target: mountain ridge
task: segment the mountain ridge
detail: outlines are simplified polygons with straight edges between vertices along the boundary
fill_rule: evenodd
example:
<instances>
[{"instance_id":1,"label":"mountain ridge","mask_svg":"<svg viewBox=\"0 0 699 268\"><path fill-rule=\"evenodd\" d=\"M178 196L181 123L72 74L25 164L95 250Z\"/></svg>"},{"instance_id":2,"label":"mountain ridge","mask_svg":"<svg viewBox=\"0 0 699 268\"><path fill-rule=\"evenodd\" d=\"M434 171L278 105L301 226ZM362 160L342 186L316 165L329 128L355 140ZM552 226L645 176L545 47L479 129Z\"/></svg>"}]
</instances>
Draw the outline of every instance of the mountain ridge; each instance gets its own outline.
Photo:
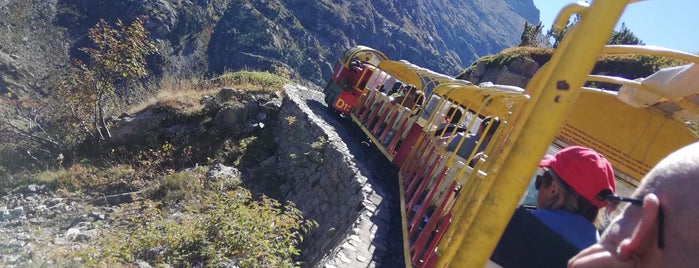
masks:
<instances>
[{"instance_id":1,"label":"mountain ridge","mask_svg":"<svg viewBox=\"0 0 699 268\"><path fill-rule=\"evenodd\" d=\"M158 77L165 75L180 77L212 76L225 70L251 69L274 72L283 69L297 78L309 81L317 85L322 84L343 51L353 45L362 44L379 49L394 59L403 59L439 72L455 75L478 57L496 53L503 49L517 44L524 21L538 20L538 11L532 1L494 0L451 1L439 0L414 2L363 0L339 3L329 1L273 0L150 1L128 0L115 2L103 0L55 0L45 1L32 0L24 2L0 2L2 32L7 38L0 40L0 93L11 91L50 91L60 76L66 74L71 58L86 59L78 48L90 46L86 31L102 18L111 23L121 20L128 23L138 16L146 15L150 18L145 25L152 38L158 41L161 55L150 58L151 73Z\"/></svg>"}]
</instances>

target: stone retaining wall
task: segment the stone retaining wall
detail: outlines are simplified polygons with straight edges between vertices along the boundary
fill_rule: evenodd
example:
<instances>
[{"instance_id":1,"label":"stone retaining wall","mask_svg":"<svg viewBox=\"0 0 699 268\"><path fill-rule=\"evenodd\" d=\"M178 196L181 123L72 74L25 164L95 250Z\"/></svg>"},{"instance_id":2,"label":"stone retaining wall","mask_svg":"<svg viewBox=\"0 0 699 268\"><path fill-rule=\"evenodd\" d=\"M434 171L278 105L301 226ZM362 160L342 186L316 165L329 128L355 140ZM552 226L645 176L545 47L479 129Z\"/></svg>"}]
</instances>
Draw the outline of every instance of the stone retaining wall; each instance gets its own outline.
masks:
<instances>
[{"instance_id":1,"label":"stone retaining wall","mask_svg":"<svg viewBox=\"0 0 699 268\"><path fill-rule=\"evenodd\" d=\"M277 131L276 141L278 146L275 172L278 176L288 179L281 189L285 199L294 202L307 218L314 220L319 224L318 228L306 235L302 247L303 267L374 267L380 265L380 257L386 252L385 241L389 219L388 202L373 181L370 174L359 163L355 163L354 157L336 129L339 125L336 119L328 113L320 92L296 86L289 85L285 89L287 95L274 125Z\"/></svg>"}]
</instances>

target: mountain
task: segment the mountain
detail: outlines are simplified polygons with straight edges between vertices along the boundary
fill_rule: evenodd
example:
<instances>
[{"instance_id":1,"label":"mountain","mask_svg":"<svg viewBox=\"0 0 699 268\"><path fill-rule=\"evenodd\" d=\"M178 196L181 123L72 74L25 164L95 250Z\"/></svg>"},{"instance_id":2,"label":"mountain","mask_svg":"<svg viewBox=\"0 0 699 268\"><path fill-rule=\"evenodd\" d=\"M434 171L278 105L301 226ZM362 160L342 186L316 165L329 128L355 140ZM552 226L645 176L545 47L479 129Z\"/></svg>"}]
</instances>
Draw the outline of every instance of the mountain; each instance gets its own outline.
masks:
<instances>
[{"instance_id":1,"label":"mountain","mask_svg":"<svg viewBox=\"0 0 699 268\"><path fill-rule=\"evenodd\" d=\"M360 0L353 1L265 0L162 0L153 1L132 0L28 0L26 1L0 1L0 34L6 38L0 39L0 92L35 91L48 92L58 77L66 72L71 58L85 59L85 55L77 49L89 45L86 31L102 18L109 22L121 21L128 23L138 16L146 14L149 18L145 27L158 42L160 54L149 59L152 73L159 77L166 75L177 77L214 75L226 70L248 69L287 73L294 78L304 79L321 85L343 51L353 45L362 44L381 50L393 59L403 59L439 72L455 75L477 58L517 44L525 21L538 22L538 11L531 0L469 0L465 1L443 0L416 1Z\"/></svg>"}]
</instances>

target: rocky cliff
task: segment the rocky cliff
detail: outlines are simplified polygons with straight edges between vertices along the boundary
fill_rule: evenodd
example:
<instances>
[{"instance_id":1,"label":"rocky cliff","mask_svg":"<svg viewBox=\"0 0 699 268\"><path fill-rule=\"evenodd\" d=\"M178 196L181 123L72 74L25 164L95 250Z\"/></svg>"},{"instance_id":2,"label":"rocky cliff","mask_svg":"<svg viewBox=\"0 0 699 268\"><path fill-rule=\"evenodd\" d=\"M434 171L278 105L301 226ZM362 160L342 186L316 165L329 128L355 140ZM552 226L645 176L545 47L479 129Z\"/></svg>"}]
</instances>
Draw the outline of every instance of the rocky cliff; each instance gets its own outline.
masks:
<instances>
[{"instance_id":1,"label":"rocky cliff","mask_svg":"<svg viewBox=\"0 0 699 268\"><path fill-rule=\"evenodd\" d=\"M118 18L128 23L140 14L150 16L146 26L159 45L161 55L150 58L151 70L157 77L164 75L177 77L219 73L224 70L250 69L288 72L294 77L321 84L342 52L351 45L362 44L375 47L395 59L404 59L431 69L453 75L478 57L494 53L519 42L519 36L525 20L535 23L538 19L538 12L531 1L492 0L452 1L439 0L421 1L376 1L362 0L346 2L295 0L213 0L209 1L175 0L144 1L138 0L111 1L105 0L86 0L12 1L0 1L0 32L4 38L0 39L0 94L8 91L50 91L58 76L65 73L70 57L85 58L77 49L89 45L85 32L101 18L114 23Z\"/></svg>"},{"instance_id":2,"label":"rocky cliff","mask_svg":"<svg viewBox=\"0 0 699 268\"><path fill-rule=\"evenodd\" d=\"M378 169L374 167L379 161L368 162L362 150L366 150L350 132L326 109L321 92L289 83L282 94L251 94L243 90L224 88L218 94L202 98L202 112L214 118L207 125L196 120L176 120L156 109L149 109L132 116L123 116L114 131L117 141L130 143L166 136L174 142L208 140L259 131L263 128L274 128L274 155L263 161L257 161L253 167L234 167L218 164L209 166L202 163L181 172L194 172L197 168L206 170L206 182L224 185L247 183L259 193L278 197L281 202L293 201L305 218L318 223L304 237L299 259L301 267L381 267L384 255L389 254L390 203L397 204L387 192L386 183L395 180L389 168ZM57 191L53 186L44 184L31 184L18 187L0 197L0 266L18 267L35 266L64 267L83 266L82 260L56 258L52 253L87 247L95 247L95 241L120 224L117 214L120 208L152 198L148 185L137 189L126 187L111 187L75 192ZM187 213L182 205L166 201L161 208L173 217ZM142 267L165 264L167 261L155 257L121 264ZM402 256L400 244L393 254Z\"/></svg>"}]
</instances>

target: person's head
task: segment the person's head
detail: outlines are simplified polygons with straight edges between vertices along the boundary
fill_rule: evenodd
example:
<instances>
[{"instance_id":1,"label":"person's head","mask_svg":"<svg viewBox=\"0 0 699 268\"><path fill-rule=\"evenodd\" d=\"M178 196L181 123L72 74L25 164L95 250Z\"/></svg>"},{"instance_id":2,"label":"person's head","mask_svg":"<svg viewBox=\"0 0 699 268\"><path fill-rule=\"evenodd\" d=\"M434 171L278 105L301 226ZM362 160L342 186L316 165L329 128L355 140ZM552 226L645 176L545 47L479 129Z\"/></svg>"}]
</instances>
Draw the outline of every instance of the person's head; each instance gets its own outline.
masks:
<instances>
[{"instance_id":1,"label":"person's head","mask_svg":"<svg viewBox=\"0 0 699 268\"><path fill-rule=\"evenodd\" d=\"M415 96L415 101L416 105L421 106L423 105L424 99L425 98L424 94L421 90L417 89L416 88L413 92Z\"/></svg>"},{"instance_id":2,"label":"person's head","mask_svg":"<svg viewBox=\"0 0 699 268\"><path fill-rule=\"evenodd\" d=\"M479 126L478 133L481 136L483 132L487 130L486 137L485 135L485 140L488 141L496 131L500 124L500 119L496 116L486 116L481 122ZM487 127L490 126L489 128Z\"/></svg>"},{"instance_id":3,"label":"person's head","mask_svg":"<svg viewBox=\"0 0 699 268\"><path fill-rule=\"evenodd\" d=\"M408 90L407 96L411 99L416 103L421 104L422 91L413 86L411 86ZM419 102L421 103L418 103Z\"/></svg>"},{"instance_id":4,"label":"person's head","mask_svg":"<svg viewBox=\"0 0 699 268\"><path fill-rule=\"evenodd\" d=\"M350 62L349 68L351 72L355 72L356 73L361 66L362 64L360 60L359 59L355 59Z\"/></svg>"},{"instance_id":5,"label":"person's head","mask_svg":"<svg viewBox=\"0 0 699 268\"><path fill-rule=\"evenodd\" d=\"M400 82L395 82L391 90L395 92L396 92L402 87L402 83Z\"/></svg>"},{"instance_id":6,"label":"person's head","mask_svg":"<svg viewBox=\"0 0 699 268\"><path fill-rule=\"evenodd\" d=\"M615 192L615 180L612 166L606 158L592 149L578 146L571 146L561 150L553 156L548 156L540 161L540 167L544 168L544 173L536 178L537 200L537 207L547 209L561 209L582 215L591 222L595 222L599 209L607 204L601 196L606 197L607 194Z\"/></svg>"},{"instance_id":7,"label":"person's head","mask_svg":"<svg viewBox=\"0 0 699 268\"><path fill-rule=\"evenodd\" d=\"M445 120L452 123L456 123L460 122L462 116L462 112L457 107L451 106L453 107L450 107L445 115Z\"/></svg>"},{"instance_id":8,"label":"person's head","mask_svg":"<svg viewBox=\"0 0 699 268\"><path fill-rule=\"evenodd\" d=\"M694 143L674 152L662 160L647 174L631 197L644 200L642 205L629 205L607 228L599 242L582 251L570 260L568 267L642 267L695 267L699 262L699 254L695 253L699 245L699 230L694 226L699 220L699 193L699 143Z\"/></svg>"}]
</instances>

